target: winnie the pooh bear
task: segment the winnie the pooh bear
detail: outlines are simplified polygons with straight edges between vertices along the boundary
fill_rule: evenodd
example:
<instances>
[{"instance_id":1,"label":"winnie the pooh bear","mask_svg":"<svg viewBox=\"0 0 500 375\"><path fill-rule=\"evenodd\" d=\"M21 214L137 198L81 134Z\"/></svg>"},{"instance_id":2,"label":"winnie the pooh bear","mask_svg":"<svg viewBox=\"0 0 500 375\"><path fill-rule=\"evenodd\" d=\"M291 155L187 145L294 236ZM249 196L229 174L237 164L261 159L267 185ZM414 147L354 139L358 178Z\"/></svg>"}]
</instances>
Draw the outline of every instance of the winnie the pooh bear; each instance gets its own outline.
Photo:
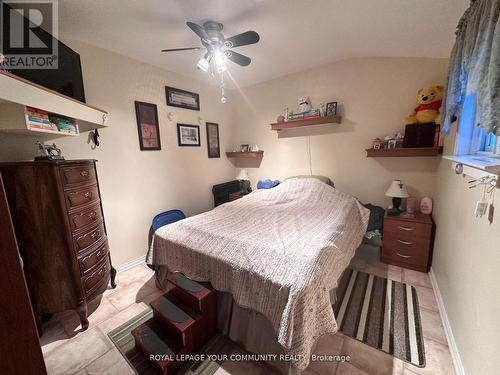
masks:
<instances>
[{"instance_id":1,"label":"winnie the pooh bear","mask_svg":"<svg viewBox=\"0 0 500 375\"><path fill-rule=\"evenodd\" d=\"M443 95L443 86L438 85L423 88L418 90L417 97L417 102L418 104L414 109L403 121L405 125L413 124L432 123L441 124L441 118L440 111Z\"/></svg>"}]
</instances>

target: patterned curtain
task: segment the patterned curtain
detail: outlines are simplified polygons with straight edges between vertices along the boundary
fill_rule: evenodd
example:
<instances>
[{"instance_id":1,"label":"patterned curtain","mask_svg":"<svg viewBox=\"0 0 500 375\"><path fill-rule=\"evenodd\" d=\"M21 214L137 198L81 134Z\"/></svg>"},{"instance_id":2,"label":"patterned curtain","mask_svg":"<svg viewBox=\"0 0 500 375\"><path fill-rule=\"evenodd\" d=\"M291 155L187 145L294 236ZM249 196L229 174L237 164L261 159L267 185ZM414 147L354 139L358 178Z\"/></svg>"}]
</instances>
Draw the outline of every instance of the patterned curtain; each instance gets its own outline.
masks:
<instances>
[{"instance_id":1,"label":"patterned curtain","mask_svg":"<svg viewBox=\"0 0 500 375\"><path fill-rule=\"evenodd\" d=\"M492 132L496 135L500 135L500 23L499 19L500 7L500 0L472 0L470 6L459 21L456 32L456 41L450 57L447 85L442 108L442 128L445 133L449 131L453 117L459 114L463 101L467 95L476 94L477 101L476 108L476 124L484 128L487 133Z\"/></svg>"}]
</instances>

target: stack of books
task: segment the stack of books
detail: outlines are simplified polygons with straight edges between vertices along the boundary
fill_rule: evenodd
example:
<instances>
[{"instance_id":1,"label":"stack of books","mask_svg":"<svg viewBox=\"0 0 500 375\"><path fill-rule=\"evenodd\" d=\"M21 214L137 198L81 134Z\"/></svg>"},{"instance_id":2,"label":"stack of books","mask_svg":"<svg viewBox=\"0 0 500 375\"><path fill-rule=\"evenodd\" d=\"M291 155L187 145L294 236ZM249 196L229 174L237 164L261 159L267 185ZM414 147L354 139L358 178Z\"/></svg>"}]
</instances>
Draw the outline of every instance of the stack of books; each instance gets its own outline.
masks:
<instances>
[{"instance_id":1,"label":"stack of books","mask_svg":"<svg viewBox=\"0 0 500 375\"><path fill-rule=\"evenodd\" d=\"M49 120L49 116L47 111L46 111L31 107L26 107L27 125L29 129L40 129L56 131L58 130L56 126Z\"/></svg>"},{"instance_id":2,"label":"stack of books","mask_svg":"<svg viewBox=\"0 0 500 375\"><path fill-rule=\"evenodd\" d=\"M320 110L318 109L314 109L309 111L298 113L292 113L288 115L288 121L317 118L321 116L320 114Z\"/></svg>"},{"instance_id":3,"label":"stack of books","mask_svg":"<svg viewBox=\"0 0 500 375\"><path fill-rule=\"evenodd\" d=\"M51 121L56 125L59 132L72 134L76 134L78 133L76 125L74 121L74 120L67 118L61 117L57 117L53 116L52 118L51 116Z\"/></svg>"}]
</instances>

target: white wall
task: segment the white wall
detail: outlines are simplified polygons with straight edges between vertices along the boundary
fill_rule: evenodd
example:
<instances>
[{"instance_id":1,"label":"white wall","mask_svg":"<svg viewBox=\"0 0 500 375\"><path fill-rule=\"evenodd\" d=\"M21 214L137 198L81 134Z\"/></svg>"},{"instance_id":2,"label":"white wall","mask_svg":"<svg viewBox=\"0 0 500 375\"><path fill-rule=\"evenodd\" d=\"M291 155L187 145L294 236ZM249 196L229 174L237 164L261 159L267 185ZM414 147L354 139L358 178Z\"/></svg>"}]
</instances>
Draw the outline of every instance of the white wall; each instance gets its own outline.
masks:
<instances>
[{"instance_id":1,"label":"white wall","mask_svg":"<svg viewBox=\"0 0 500 375\"><path fill-rule=\"evenodd\" d=\"M432 197L435 191L434 178L439 158L366 158L365 149L369 147L373 138L405 131L401 121L415 105L417 90L425 85L444 83L447 60L441 59L394 58L361 58L342 61L311 70L283 77L243 89L238 95L235 105L235 140L234 147L241 143L258 144L265 152L260 166L254 162L237 162L237 167L247 167L254 187L258 179L266 178L281 179L291 175L309 174L308 142L310 142L312 173L330 177L338 188L351 194L366 202L370 202L386 206L390 200L383 195L391 180L398 178L408 185L410 193L420 197L427 195ZM299 96L310 96L313 105L334 101L339 102L342 124L323 125L315 128L289 130L278 133L270 129L270 125L286 107L296 111Z\"/></svg>"},{"instance_id":2,"label":"white wall","mask_svg":"<svg viewBox=\"0 0 500 375\"><path fill-rule=\"evenodd\" d=\"M212 185L234 179L235 169L224 153L232 133L229 107L220 104L218 87L209 87L197 81L145 64L124 56L76 42L67 43L81 55L87 102L108 111L110 115L109 128L100 130L101 146L93 151L87 141L87 132L78 137L61 138L54 141L62 150L66 159L96 159L112 258L115 266L143 255L147 249L147 236L152 217L159 212L175 208L181 209L190 216L213 208ZM134 100L157 103L162 151L139 151L139 145L134 104ZM34 138L0 134L0 160L31 160L35 153ZM201 112L166 106L165 85L177 87L200 93ZM204 123L200 126L202 147L178 147L176 122L198 125L198 116L202 116ZM221 159L211 159L207 157L205 121L219 123L221 150ZM175 121L168 121L167 112L175 113Z\"/></svg>"},{"instance_id":3,"label":"white wall","mask_svg":"<svg viewBox=\"0 0 500 375\"><path fill-rule=\"evenodd\" d=\"M443 159L440 163L436 175L437 187L434 214L437 229L432 268L436 277L452 330L466 374L491 375L498 374L500 363L498 352L500 345L500 325L497 320L500 315L500 211L497 203L497 208L493 223L489 224L487 217L477 218L473 214L476 203L482 196L483 192L481 188L469 189L467 183L470 179L455 174L451 167L451 162ZM445 152L453 153L454 134L446 137ZM497 201L499 192L496 188Z\"/></svg>"}]
</instances>

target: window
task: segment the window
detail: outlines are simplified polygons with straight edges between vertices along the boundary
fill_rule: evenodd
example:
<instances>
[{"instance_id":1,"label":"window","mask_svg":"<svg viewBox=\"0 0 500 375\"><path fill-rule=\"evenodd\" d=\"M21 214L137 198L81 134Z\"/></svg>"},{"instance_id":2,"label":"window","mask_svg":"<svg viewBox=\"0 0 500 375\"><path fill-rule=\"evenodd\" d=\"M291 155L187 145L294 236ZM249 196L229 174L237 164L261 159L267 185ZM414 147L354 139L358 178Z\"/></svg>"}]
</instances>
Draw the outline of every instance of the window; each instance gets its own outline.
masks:
<instances>
[{"instance_id":1,"label":"window","mask_svg":"<svg viewBox=\"0 0 500 375\"><path fill-rule=\"evenodd\" d=\"M455 155L477 155L486 158L496 158L500 159L500 136L496 136L492 133L486 133L484 128L475 125L476 111L476 94L471 94L465 98L461 111L458 125Z\"/></svg>"}]
</instances>

